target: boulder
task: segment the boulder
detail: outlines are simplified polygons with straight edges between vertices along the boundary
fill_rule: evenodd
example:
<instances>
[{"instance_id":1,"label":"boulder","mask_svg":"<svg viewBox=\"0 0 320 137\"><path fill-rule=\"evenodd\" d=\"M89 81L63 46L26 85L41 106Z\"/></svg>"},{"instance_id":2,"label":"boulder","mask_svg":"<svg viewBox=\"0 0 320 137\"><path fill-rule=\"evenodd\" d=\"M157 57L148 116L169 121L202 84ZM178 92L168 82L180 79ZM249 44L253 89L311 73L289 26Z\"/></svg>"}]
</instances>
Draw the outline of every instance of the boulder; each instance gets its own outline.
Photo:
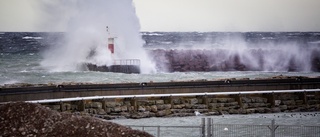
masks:
<instances>
[{"instance_id":1,"label":"boulder","mask_svg":"<svg viewBox=\"0 0 320 137\"><path fill-rule=\"evenodd\" d=\"M164 104L164 100L155 100L155 104L158 105L163 105Z\"/></svg>"},{"instance_id":2,"label":"boulder","mask_svg":"<svg viewBox=\"0 0 320 137\"><path fill-rule=\"evenodd\" d=\"M242 102L245 103L251 103L252 101L250 98L246 97L241 97Z\"/></svg>"},{"instance_id":3,"label":"boulder","mask_svg":"<svg viewBox=\"0 0 320 137\"><path fill-rule=\"evenodd\" d=\"M281 104L284 105L289 105L287 106L295 105L297 103L293 100L284 100L286 101L282 101Z\"/></svg>"},{"instance_id":4,"label":"boulder","mask_svg":"<svg viewBox=\"0 0 320 137\"><path fill-rule=\"evenodd\" d=\"M121 106L121 111L124 112L128 111L128 107L126 106Z\"/></svg>"},{"instance_id":5,"label":"boulder","mask_svg":"<svg viewBox=\"0 0 320 137\"><path fill-rule=\"evenodd\" d=\"M207 108L207 105L203 104L196 104L191 107L194 109L203 109Z\"/></svg>"},{"instance_id":6,"label":"boulder","mask_svg":"<svg viewBox=\"0 0 320 137\"><path fill-rule=\"evenodd\" d=\"M102 108L102 103L100 102L92 102L91 104L91 108Z\"/></svg>"},{"instance_id":7,"label":"boulder","mask_svg":"<svg viewBox=\"0 0 320 137\"><path fill-rule=\"evenodd\" d=\"M156 105L154 105L150 106L150 108L151 110L149 111L153 112L157 112L158 110Z\"/></svg>"},{"instance_id":8,"label":"boulder","mask_svg":"<svg viewBox=\"0 0 320 137\"><path fill-rule=\"evenodd\" d=\"M156 115L157 117L161 117L166 116L170 114L171 114L171 110L169 109L165 110L162 110L157 112Z\"/></svg>"},{"instance_id":9,"label":"boulder","mask_svg":"<svg viewBox=\"0 0 320 137\"><path fill-rule=\"evenodd\" d=\"M231 109L227 112L229 112L229 114L239 114L239 110L233 109Z\"/></svg>"},{"instance_id":10,"label":"boulder","mask_svg":"<svg viewBox=\"0 0 320 137\"><path fill-rule=\"evenodd\" d=\"M284 111L288 109L287 105L280 105L279 107L281 111Z\"/></svg>"},{"instance_id":11,"label":"boulder","mask_svg":"<svg viewBox=\"0 0 320 137\"><path fill-rule=\"evenodd\" d=\"M281 112L281 109L278 107L273 107L275 108L271 108L271 110L273 113L277 113Z\"/></svg>"},{"instance_id":12,"label":"boulder","mask_svg":"<svg viewBox=\"0 0 320 137\"><path fill-rule=\"evenodd\" d=\"M146 109L145 106L139 106L138 109L139 112L143 112L147 110Z\"/></svg>"},{"instance_id":13,"label":"boulder","mask_svg":"<svg viewBox=\"0 0 320 137\"><path fill-rule=\"evenodd\" d=\"M112 108L117 106L121 106L122 104L118 102L105 102L106 107Z\"/></svg>"},{"instance_id":14,"label":"boulder","mask_svg":"<svg viewBox=\"0 0 320 137\"><path fill-rule=\"evenodd\" d=\"M137 101L138 106L139 105L146 106L154 105L157 103L153 100L141 100Z\"/></svg>"},{"instance_id":15,"label":"boulder","mask_svg":"<svg viewBox=\"0 0 320 137\"><path fill-rule=\"evenodd\" d=\"M255 113L256 110L254 109L246 109L247 113L247 114L251 114Z\"/></svg>"}]
</instances>

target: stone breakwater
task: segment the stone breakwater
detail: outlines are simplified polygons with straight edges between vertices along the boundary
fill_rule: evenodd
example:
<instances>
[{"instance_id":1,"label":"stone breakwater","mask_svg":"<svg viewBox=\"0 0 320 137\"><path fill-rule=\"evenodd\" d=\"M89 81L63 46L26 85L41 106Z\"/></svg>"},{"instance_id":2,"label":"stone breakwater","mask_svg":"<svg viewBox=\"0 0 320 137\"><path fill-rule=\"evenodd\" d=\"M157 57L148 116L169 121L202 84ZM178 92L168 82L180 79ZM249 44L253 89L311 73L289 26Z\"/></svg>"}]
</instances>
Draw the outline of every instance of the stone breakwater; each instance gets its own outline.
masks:
<instances>
[{"instance_id":1,"label":"stone breakwater","mask_svg":"<svg viewBox=\"0 0 320 137\"><path fill-rule=\"evenodd\" d=\"M234 114L272 113L287 112L320 111L320 98L319 93L314 92L307 95L303 93L273 94L249 95L236 95L206 96L184 97L174 97L152 98L140 98L122 99L94 100L88 101L66 102L58 104L42 104L54 110L70 112L83 115L90 115L106 119L124 118L131 118L135 119L153 117L171 117L194 116L198 112L202 115L211 115Z\"/></svg>"},{"instance_id":2,"label":"stone breakwater","mask_svg":"<svg viewBox=\"0 0 320 137\"><path fill-rule=\"evenodd\" d=\"M171 72L201 71L315 71L320 72L320 52L316 49L305 49L301 51L307 53L306 55L296 56L296 54L288 53L282 50L262 49L248 49L238 50L216 49L190 50L192 49L184 50L173 49L168 50L162 49L158 49L154 50L149 51L150 56L156 64L156 68L160 71Z\"/></svg>"}]
</instances>

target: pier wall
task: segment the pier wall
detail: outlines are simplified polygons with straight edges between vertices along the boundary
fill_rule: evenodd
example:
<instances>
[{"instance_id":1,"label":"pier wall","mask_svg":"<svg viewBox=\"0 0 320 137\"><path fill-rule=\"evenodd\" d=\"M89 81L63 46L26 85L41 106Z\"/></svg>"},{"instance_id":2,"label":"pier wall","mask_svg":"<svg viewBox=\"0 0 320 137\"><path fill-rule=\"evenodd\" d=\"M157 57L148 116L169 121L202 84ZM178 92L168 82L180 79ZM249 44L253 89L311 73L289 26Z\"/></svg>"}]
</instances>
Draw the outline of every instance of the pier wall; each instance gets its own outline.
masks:
<instances>
[{"instance_id":1,"label":"pier wall","mask_svg":"<svg viewBox=\"0 0 320 137\"><path fill-rule=\"evenodd\" d=\"M42 91L41 88L32 90L32 88L15 88L3 90L8 93L0 96L0 102L19 101L39 100L44 99L67 98L76 97L99 96L124 95L154 94L161 94L184 93L202 93L219 92L242 91L256 91L258 92L262 90L282 90L305 89L316 89L320 88L320 83L279 83L257 84L235 84L207 85L206 84L202 85L201 82L192 82L185 85L178 86L181 84L172 82L173 83L150 83L146 86L139 85L140 83L123 84L107 85L100 88L95 86L93 90L92 88L93 85L63 85L63 87L58 87L54 86ZM12 89L12 93L10 92Z\"/></svg>"},{"instance_id":2,"label":"pier wall","mask_svg":"<svg viewBox=\"0 0 320 137\"><path fill-rule=\"evenodd\" d=\"M232 95L199 96L177 97L140 98L108 99L79 101L69 102L48 103L44 105L54 110L71 112L86 115L91 115L106 119L112 119L121 117L132 118L162 117L190 116L194 116L196 111L204 115L238 114L268 113L289 112L318 111L320 111L320 94L317 92L310 92L306 93L289 93L267 94Z\"/></svg>"}]
</instances>

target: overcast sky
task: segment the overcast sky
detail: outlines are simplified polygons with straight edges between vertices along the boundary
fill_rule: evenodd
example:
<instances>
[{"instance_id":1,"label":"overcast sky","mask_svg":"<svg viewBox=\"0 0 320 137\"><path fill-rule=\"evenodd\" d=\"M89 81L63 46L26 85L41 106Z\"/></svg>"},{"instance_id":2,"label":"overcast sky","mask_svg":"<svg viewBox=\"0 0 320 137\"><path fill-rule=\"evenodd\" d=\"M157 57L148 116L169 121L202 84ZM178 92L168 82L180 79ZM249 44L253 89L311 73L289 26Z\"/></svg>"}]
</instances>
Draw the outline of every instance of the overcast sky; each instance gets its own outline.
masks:
<instances>
[{"instance_id":1,"label":"overcast sky","mask_svg":"<svg viewBox=\"0 0 320 137\"><path fill-rule=\"evenodd\" d=\"M136 7L137 15L140 21L142 31L320 31L320 0L133 0ZM41 11L35 3L40 0L0 0L0 31L44 31L37 27L43 18L38 16Z\"/></svg>"}]
</instances>

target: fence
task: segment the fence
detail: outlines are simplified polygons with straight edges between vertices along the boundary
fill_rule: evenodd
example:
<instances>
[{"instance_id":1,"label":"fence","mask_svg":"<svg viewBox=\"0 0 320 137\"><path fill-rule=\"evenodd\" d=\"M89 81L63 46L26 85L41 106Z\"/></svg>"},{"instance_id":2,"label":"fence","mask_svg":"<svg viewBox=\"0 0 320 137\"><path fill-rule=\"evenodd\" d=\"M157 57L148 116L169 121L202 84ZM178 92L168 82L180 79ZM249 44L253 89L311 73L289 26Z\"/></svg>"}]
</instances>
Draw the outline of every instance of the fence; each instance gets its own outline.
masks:
<instances>
[{"instance_id":1,"label":"fence","mask_svg":"<svg viewBox=\"0 0 320 137\"><path fill-rule=\"evenodd\" d=\"M212 118L201 118L201 124L197 126L149 126L127 125L132 128L145 131L157 137L320 137L320 126L315 126L293 125L276 125L274 120L271 121L270 125L257 125L235 124L214 124Z\"/></svg>"}]
</instances>

